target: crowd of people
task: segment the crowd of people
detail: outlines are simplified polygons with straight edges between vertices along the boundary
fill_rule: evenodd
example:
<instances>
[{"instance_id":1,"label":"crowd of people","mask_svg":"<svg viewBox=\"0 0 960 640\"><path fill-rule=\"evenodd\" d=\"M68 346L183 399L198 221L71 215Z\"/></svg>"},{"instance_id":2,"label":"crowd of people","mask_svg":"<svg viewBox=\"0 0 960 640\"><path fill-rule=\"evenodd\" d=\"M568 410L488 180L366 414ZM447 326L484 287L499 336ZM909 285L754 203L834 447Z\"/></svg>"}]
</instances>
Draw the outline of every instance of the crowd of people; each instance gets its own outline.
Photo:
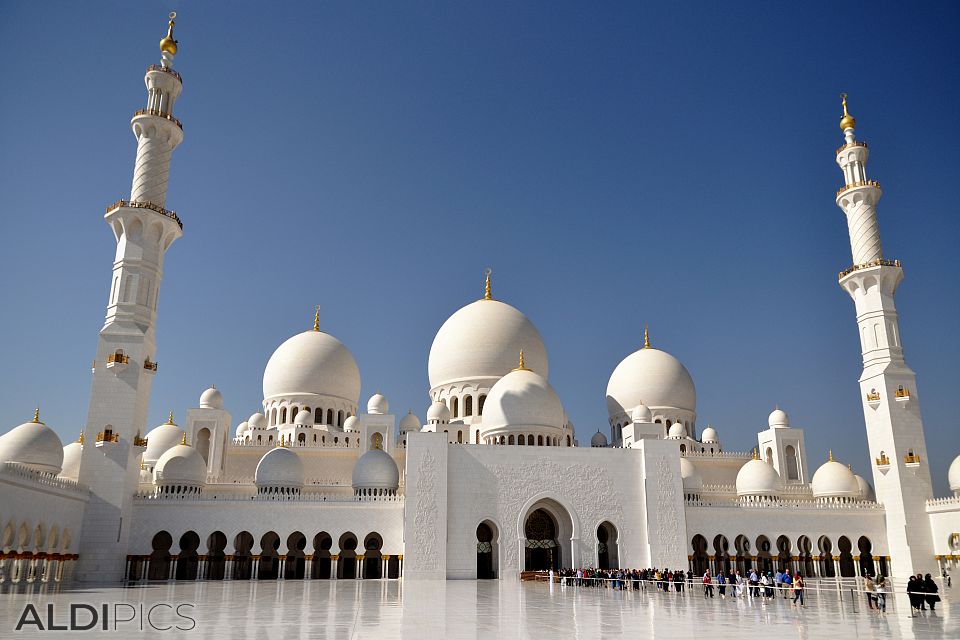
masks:
<instances>
[{"instance_id":1,"label":"crowd of people","mask_svg":"<svg viewBox=\"0 0 960 640\"><path fill-rule=\"evenodd\" d=\"M925 576L921 574L911 575L908 581L907 590L911 607L911 614L915 615L917 611L926 611L928 604L931 611L935 611L936 603L940 602L939 589L935 581L928 572Z\"/></svg>"}]
</instances>

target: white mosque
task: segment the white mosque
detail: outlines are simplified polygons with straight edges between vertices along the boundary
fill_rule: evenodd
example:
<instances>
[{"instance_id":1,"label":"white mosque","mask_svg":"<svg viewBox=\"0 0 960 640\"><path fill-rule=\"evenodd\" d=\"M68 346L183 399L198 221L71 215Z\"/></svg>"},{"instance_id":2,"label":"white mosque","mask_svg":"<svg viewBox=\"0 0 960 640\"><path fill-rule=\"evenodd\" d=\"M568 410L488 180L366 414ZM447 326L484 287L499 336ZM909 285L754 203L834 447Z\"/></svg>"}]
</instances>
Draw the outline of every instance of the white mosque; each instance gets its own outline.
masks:
<instances>
[{"instance_id":1,"label":"white mosque","mask_svg":"<svg viewBox=\"0 0 960 640\"><path fill-rule=\"evenodd\" d=\"M0 436L0 582L162 580L519 579L522 572L572 566L705 568L788 567L809 576L906 575L956 566L960 548L960 456L949 467L952 496L934 499L915 375L905 362L894 299L904 271L882 253L876 210L881 185L867 177L868 146L858 139L844 99L843 144L835 154L845 180L835 199L847 217L853 261L838 280L854 301L864 364L860 385L872 469L867 480L833 457L810 460L801 430L777 407L746 452L728 451L715 428L698 426L695 382L680 361L646 341L614 367L606 389L609 434L596 432L587 446L579 440L549 379L548 352L537 329L520 310L494 297L488 273L485 293L442 322L429 353L429 403L423 420L411 411L397 417L379 392L360 407L361 373L348 347L321 329L317 313L312 328L289 338L265 361L262 411L234 420L217 388L206 389L183 419L148 428L146 421L153 377L158 374L156 337L157 303L166 252L183 233L181 220L165 206L171 156L184 134L173 110L183 84L174 64L173 14L161 44L162 62L146 70L147 103L130 121L138 143L131 196L108 206L104 217L117 242L108 303L93 365L91 397L84 432L66 447L39 415Z\"/></svg>"}]
</instances>

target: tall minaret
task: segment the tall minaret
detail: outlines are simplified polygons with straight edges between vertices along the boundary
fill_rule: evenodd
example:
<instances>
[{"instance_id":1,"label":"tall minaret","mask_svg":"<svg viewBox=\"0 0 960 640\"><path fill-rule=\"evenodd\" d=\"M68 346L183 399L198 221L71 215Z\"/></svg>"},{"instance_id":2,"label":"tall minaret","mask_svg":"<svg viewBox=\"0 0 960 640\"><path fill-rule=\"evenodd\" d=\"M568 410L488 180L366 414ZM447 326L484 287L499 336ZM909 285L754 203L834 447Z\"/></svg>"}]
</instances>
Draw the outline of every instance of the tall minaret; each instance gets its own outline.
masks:
<instances>
[{"instance_id":1,"label":"tall minaret","mask_svg":"<svg viewBox=\"0 0 960 640\"><path fill-rule=\"evenodd\" d=\"M903 277L900 261L884 259L875 207L882 193L878 182L867 179L866 168L869 153L866 143L856 140L854 134L855 120L847 111L846 94L843 94L843 116L840 122L846 143L837 150L836 161L844 173L845 185L837 192L836 202L846 215L854 264L839 275L839 282L855 302L864 367L860 380L860 398L863 406L877 499L885 506L887 536L892 562L892 575L902 580L912 573L934 571L936 567L931 530L924 503L933 496L915 373L905 363L894 301L896 290Z\"/></svg>"},{"instance_id":2,"label":"tall minaret","mask_svg":"<svg viewBox=\"0 0 960 640\"><path fill-rule=\"evenodd\" d=\"M117 245L105 322L99 334L87 423L88 443L97 433L96 446L84 446L78 479L92 489L80 537L77 577L81 580L119 580L123 578L131 521L132 501L140 472L138 461L144 443L137 438L145 434L152 379L156 372L156 312L165 251L182 235L182 224L174 212L165 209L171 153L183 138L182 125L173 115L173 106L182 89L181 77L172 67L178 44L173 35L175 13L171 13L167 35L160 41L161 65L150 65L146 70L147 105L132 116L131 124L138 146L130 199L117 201L106 208L105 219L116 237Z\"/></svg>"}]
</instances>

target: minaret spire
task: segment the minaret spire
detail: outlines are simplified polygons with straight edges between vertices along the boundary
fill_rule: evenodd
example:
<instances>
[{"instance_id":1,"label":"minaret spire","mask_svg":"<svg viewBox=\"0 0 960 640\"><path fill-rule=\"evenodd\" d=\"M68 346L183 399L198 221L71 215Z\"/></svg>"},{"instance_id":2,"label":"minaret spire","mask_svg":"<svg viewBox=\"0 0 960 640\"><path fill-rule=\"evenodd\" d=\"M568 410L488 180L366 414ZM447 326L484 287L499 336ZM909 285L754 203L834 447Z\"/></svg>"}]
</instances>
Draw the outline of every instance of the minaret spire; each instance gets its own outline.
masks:
<instances>
[{"instance_id":1,"label":"minaret spire","mask_svg":"<svg viewBox=\"0 0 960 640\"><path fill-rule=\"evenodd\" d=\"M491 279L492 269L488 267L485 270L485 289L484 300L492 300L491 285Z\"/></svg>"},{"instance_id":2,"label":"minaret spire","mask_svg":"<svg viewBox=\"0 0 960 640\"><path fill-rule=\"evenodd\" d=\"M648 349L651 348L650 340L649 335L649 329L648 325L645 325L644 330L644 349Z\"/></svg>"},{"instance_id":3,"label":"minaret spire","mask_svg":"<svg viewBox=\"0 0 960 640\"><path fill-rule=\"evenodd\" d=\"M882 193L878 182L868 179L866 169L869 152L867 144L854 138L856 121L849 113L846 94L842 94L843 115L839 123L846 142L836 151L836 162L843 172L845 185L836 193L836 202L846 216L853 265L840 273L839 282L854 301L864 368L859 381L871 459L885 462L883 471L874 465L873 476L877 498L885 507L886 527L894 575L904 576L919 571L926 572L935 570L930 522L925 509L925 500L933 496L915 374L905 362L894 295L904 275L900 262L884 258L877 218L877 205Z\"/></svg>"},{"instance_id":4,"label":"minaret spire","mask_svg":"<svg viewBox=\"0 0 960 640\"><path fill-rule=\"evenodd\" d=\"M315 314L313 327L313 331L319 332L319 315L320 305L315 305Z\"/></svg>"}]
</instances>

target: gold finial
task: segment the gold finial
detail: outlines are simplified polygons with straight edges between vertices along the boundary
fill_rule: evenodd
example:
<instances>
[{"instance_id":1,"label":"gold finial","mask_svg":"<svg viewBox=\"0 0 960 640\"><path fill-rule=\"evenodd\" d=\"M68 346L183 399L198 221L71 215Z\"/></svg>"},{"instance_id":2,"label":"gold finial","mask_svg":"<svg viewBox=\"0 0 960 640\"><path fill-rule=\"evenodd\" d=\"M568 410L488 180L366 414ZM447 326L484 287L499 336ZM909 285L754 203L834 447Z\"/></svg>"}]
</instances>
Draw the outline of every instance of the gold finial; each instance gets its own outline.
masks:
<instances>
[{"instance_id":1,"label":"gold finial","mask_svg":"<svg viewBox=\"0 0 960 640\"><path fill-rule=\"evenodd\" d=\"M833 453L832 455L832 450L829 450L828 456L828 460L829 462L833 462L834 460Z\"/></svg>"},{"instance_id":2,"label":"gold finial","mask_svg":"<svg viewBox=\"0 0 960 640\"><path fill-rule=\"evenodd\" d=\"M281 447L285 447L285 436L281 435L278 441L278 446Z\"/></svg>"},{"instance_id":3,"label":"gold finial","mask_svg":"<svg viewBox=\"0 0 960 640\"><path fill-rule=\"evenodd\" d=\"M491 285L491 281L492 269L488 267L485 270L485 289L484 300L492 300Z\"/></svg>"},{"instance_id":4,"label":"gold finial","mask_svg":"<svg viewBox=\"0 0 960 640\"><path fill-rule=\"evenodd\" d=\"M852 463L848 463L848 471L849 469L852 473Z\"/></svg>"},{"instance_id":5,"label":"gold finial","mask_svg":"<svg viewBox=\"0 0 960 640\"><path fill-rule=\"evenodd\" d=\"M140 465L140 469L141 471L145 470L145 464L143 460L141 459Z\"/></svg>"},{"instance_id":6,"label":"gold finial","mask_svg":"<svg viewBox=\"0 0 960 640\"><path fill-rule=\"evenodd\" d=\"M39 406L36 407L32 422L35 423L39 424L41 423L39 417Z\"/></svg>"},{"instance_id":7,"label":"gold finial","mask_svg":"<svg viewBox=\"0 0 960 640\"><path fill-rule=\"evenodd\" d=\"M753 460L759 460L758 448L757 450L756 446L753 450Z\"/></svg>"},{"instance_id":8,"label":"gold finial","mask_svg":"<svg viewBox=\"0 0 960 640\"><path fill-rule=\"evenodd\" d=\"M81 430L77 442L81 444L83 444L85 439L84 432L85 431Z\"/></svg>"},{"instance_id":9,"label":"gold finial","mask_svg":"<svg viewBox=\"0 0 960 640\"><path fill-rule=\"evenodd\" d=\"M649 336L649 329L648 325L645 325L644 332L644 348L647 349L651 348Z\"/></svg>"},{"instance_id":10,"label":"gold finial","mask_svg":"<svg viewBox=\"0 0 960 640\"><path fill-rule=\"evenodd\" d=\"M173 412L171 409L169 412L168 418L167 425L176 425L173 421Z\"/></svg>"},{"instance_id":11,"label":"gold finial","mask_svg":"<svg viewBox=\"0 0 960 640\"><path fill-rule=\"evenodd\" d=\"M169 12L168 33L160 42L160 50L171 55L176 55L177 49L178 41L173 38L173 29L175 24L176 12Z\"/></svg>"},{"instance_id":12,"label":"gold finial","mask_svg":"<svg viewBox=\"0 0 960 640\"><path fill-rule=\"evenodd\" d=\"M315 305L315 314L313 327L313 331L319 332L319 315L320 305Z\"/></svg>"},{"instance_id":13,"label":"gold finial","mask_svg":"<svg viewBox=\"0 0 960 640\"><path fill-rule=\"evenodd\" d=\"M847 93L841 93L843 113L843 116L840 121L840 127L842 131L854 128L856 124L855 118L848 113L847 102Z\"/></svg>"},{"instance_id":14,"label":"gold finial","mask_svg":"<svg viewBox=\"0 0 960 640\"><path fill-rule=\"evenodd\" d=\"M519 362L518 367L513 370L515 371L530 371L525 365L524 350L520 348L519 357Z\"/></svg>"},{"instance_id":15,"label":"gold finial","mask_svg":"<svg viewBox=\"0 0 960 640\"><path fill-rule=\"evenodd\" d=\"M187 436L185 432L184 433L181 441L181 445L187 445Z\"/></svg>"}]
</instances>

